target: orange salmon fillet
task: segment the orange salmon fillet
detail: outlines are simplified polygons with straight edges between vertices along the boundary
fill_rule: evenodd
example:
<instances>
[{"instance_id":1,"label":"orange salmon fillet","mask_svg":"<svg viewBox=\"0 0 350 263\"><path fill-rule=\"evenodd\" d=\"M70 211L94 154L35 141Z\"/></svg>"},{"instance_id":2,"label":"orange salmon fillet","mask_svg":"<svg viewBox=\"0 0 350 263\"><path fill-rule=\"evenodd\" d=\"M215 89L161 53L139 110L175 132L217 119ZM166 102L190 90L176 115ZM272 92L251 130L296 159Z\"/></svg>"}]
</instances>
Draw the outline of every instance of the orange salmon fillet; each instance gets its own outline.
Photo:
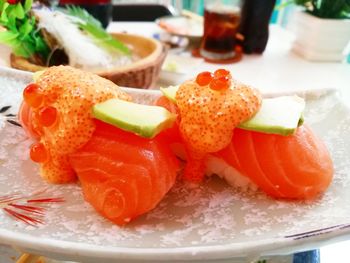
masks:
<instances>
[{"instance_id":1,"label":"orange salmon fillet","mask_svg":"<svg viewBox=\"0 0 350 263\"><path fill-rule=\"evenodd\" d=\"M81 183L85 199L101 214L118 225L123 225L135 218L151 210L159 203L174 184L179 167L179 163L167 144L159 137L152 139L146 139L96 120L96 130L87 144L78 151L70 155L70 163L77 174Z\"/></svg>"},{"instance_id":2,"label":"orange salmon fillet","mask_svg":"<svg viewBox=\"0 0 350 263\"><path fill-rule=\"evenodd\" d=\"M239 129L235 129L231 145L216 154L242 173L247 176L265 192L270 195L277 198L298 199L311 199L316 197L328 188L332 180L334 171L332 159L323 141L312 132L311 128L304 124L298 128L295 134L288 136L284 136L271 134L267 134Z\"/></svg>"}]
</instances>

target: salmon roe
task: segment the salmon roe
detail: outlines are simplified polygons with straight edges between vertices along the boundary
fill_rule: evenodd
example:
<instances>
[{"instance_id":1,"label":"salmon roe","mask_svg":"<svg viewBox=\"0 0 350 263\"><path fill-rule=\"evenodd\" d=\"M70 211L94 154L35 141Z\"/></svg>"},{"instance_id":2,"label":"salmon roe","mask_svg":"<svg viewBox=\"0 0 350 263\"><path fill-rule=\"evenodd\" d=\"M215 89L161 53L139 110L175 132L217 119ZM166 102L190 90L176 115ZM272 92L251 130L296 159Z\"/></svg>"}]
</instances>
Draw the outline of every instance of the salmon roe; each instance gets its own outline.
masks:
<instances>
[{"instance_id":1,"label":"salmon roe","mask_svg":"<svg viewBox=\"0 0 350 263\"><path fill-rule=\"evenodd\" d=\"M219 69L214 72L214 77L219 78L219 77L223 77L227 76L231 77L230 71L229 71L225 69Z\"/></svg>"},{"instance_id":2,"label":"salmon roe","mask_svg":"<svg viewBox=\"0 0 350 263\"><path fill-rule=\"evenodd\" d=\"M221 77L217 77L212 80L209 85L212 90L225 90L229 88L231 84L230 78L227 76L219 76Z\"/></svg>"},{"instance_id":3,"label":"salmon roe","mask_svg":"<svg viewBox=\"0 0 350 263\"><path fill-rule=\"evenodd\" d=\"M47 127L51 126L56 122L57 116L57 109L54 107L50 106L46 106L39 110L39 114L38 116L40 124L41 124L45 127Z\"/></svg>"},{"instance_id":4,"label":"salmon roe","mask_svg":"<svg viewBox=\"0 0 350 263\"><path fill-rule=\"evenodd\" d=\"M26 103L30 106L34 108L36 108L40 106L42 104L43 100L43 94L41 93L40 86L34 83L27 85L23 92L23 96Z\"/></svg>"},{"instance_id":5,"label":"salmon roe","mask_svg":"<svg viewBox=\"0 0 350 263\"><path fill-rule=\"evenodd\" d=\"M201 73L200 72L197 76L196 80L197 84L201 86L205 86L209 84L212 80L213 78L212 73L211 73L207 71Z\"/></svg>"},{"instance_id":6,"label":"salmon roe","mask_svg":"<svg viewBox=\"0 0 350 263\"><path fill-rule=\"evenodd\" d=\"M213 90L218 90L216 91L228 89L231 85L231 81L232 77L230 72L228 70L224 69L218 69L212 74L211 72L205 71L201 73L198 74L196 78L196 83L200 86L205 86L209 85L209 87Z\"/></svg>"},{"instance_id":7,"label":"salmon roe","mask_svg":"<svg viewBox=\"0 0 350 263\"><path fill-rule=\"evenodd\" d=\"M48 156L47 151L45 147L42 143L35 143L31 146L30 151L30 157L32 161L39 163L43 163L47 160Z\"/></svg>"}]
</instances>

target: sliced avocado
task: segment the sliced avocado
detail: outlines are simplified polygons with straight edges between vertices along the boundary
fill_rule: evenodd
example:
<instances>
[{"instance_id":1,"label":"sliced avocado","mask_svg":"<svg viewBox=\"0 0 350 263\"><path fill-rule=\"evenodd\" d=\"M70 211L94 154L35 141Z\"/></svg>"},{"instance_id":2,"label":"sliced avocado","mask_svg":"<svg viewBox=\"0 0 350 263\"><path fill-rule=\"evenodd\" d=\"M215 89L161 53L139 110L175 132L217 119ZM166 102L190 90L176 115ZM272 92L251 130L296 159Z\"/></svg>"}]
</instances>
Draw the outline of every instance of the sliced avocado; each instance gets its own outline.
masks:
<instances>
[{"instance_id":1,"label":"sliced avocado","mask_svg":"<svg viewBox=\"0 0 350 263\"><path fill-rule=\"evenodd\" d=\"M239 125L239 128L261 132L268 133L284 135L288 135L293 134L297 127L303 124L304 120L303 116L303 112L305 105L305 101L301 98L297 96L284 96L280 97L263 99L261 107L259 111L254 117L247 121ZM176 99L175 99L178 86L171 86L168 88L161 88L161 92L169 99L176 103Z\"/></svg>"},{"instance_id":2,"label":"sliced avocado","mask_svg":"<svg viewBox=\"0 0 350 263\"><path fill-rule=\"evenodd\" d=\"M176 115L170 112L163 107L138 104L117 99L111 99L101 103L94 105L92 109L93 116L97 119L115 126L126 131L132 132L142 137L149 138L155 137L158 133L167 128L171 127L176 119Z\"/></svg>"},{"instance_id":3,"label":"sliced avocado","mask_svg":"<svg viewBox=\"0 0 350 263\"><path fill-rule=\"evenodd\" d=\"M179 86L170 86L166 88L164 88L160 87L160 89L164 96L173 102L176 103L176 93L179 88Z\"/></svg>"},{"instance_id":4,"label":"sliced avocado","mask_svg":"<svg viewBox=\"0 0 350 263\"><path fill-rule=\"evenodd\" d=\"M278 134L283 135L289 135L294 133L298 126L303 123L303 113L305 106L305 100L297 96L283 96L281 97L263 99L261 107L254 117L240 124L238 127L243 129L261 132L266 133Z\"/></svg>"},{"instance_id":5,"label":"sliced avocado","mask_svg":"<svg viewBox=\"0 0 350 263\"><path fill-rule=\"evenodd\" d=\"M33 73L33 81L36 82L39 78L45 71L46 70L40 70L42 71L37 71Z\"/></svg>"}]
</instances>

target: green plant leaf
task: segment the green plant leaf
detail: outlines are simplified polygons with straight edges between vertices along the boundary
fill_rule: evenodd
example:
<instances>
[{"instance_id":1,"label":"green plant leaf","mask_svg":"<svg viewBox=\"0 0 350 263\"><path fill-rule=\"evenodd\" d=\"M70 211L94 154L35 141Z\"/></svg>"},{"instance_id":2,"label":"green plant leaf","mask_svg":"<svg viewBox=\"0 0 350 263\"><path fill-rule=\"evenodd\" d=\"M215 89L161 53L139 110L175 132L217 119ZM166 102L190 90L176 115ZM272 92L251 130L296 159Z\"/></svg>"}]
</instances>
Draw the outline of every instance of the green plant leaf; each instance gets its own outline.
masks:
<instances>
[{"instance_id":1,"label":"green plant leaf","mask_svg":"<svg viewBox=\"0 0 350 263\"><path fill-rule=\"evenodd\" d=\"M6 9L9 5L10 4L6 1L3 1L1 7L0 11L1 9L1 11L5 11Z\"/></svg>"},{"instance_id":2,"label":"green plant leaf","mask_svg":"<svg viewBox=\"0 0 350 263\"><path fill-rule=\"evenodd\" d=\"M28 20L25 20L23 24L19 27L19 32L21 33L22 37L23 38L27 36L33 29L33 25L29 22L31 21L27 19Z\"/></svg>"},{"instance_id":3,"label":"green plant leaf","mask_svg":"<svg viewBox=\"0 0 350 263\"><path fill-rule=\"evenodd\" d=\"M32 35L33 42L35 47L36 51L40 54L45 58L47 57L50 51L50 50L48 46L40 34L36 32L35 31Z\"/></svg>"},{"instance_id":4,"label":"green plant leaf","mask_svg":"<svg viewBox=\"0 0 350 263\"><path fill-rule=\"evenodd\" d=\"M4 0L0 0L0 12L1 12L5 3L5 1Z\"/></svg>"},{"instance_id":5,"label":"green plant leaf","mask_svg":"<svg viewBox=\"0 0 350 263\"><path fill-rule=\"evenodd\" d=\"M25 13L22 5L20 2L15 5L14 4L13 14L17 17L15 18L22 19L25 17Z\"/></svg>"},{"instance_id":6,"label":"green plant leaf","mask_svg":"<svg viewBox=\"0 0 350 263\"><path fill-rule=\"evenodd\" d=\"M24 7L24 12L26 13L31 10L32 5L33 1L31 0L25 0Z\"/></svg>"},{"instance_id":7,"label":"green plant leaf","mask_svg":"<svg viewBox=\"0 0 350 263\"><path fill-rule=\"evenodd\" d=\"M36 49L41 51L45 51L47 48L46 42L40 37L37 37L33 40L35 40L35 45Z\"/></svg>"},{"instance_id":8,"label":"green plant leaf","mask_svg":"<svg viewBox=\"0 0 350 263\"><path fill-rule=\"evenodd\" d=\"M6 9L5 13L6 12L8 17L16 17L16 15L14 11L13 11L15 7L14 5L9 5Z\"/></svg>"},{"instance_id":9,"label":"green plant leaf","mask_svg":"<svg viewBox=\"0 0 350 263\"><path fill-rule=\"evenodd\" d=\"M9 19L8 18L7 13L4 9L1 13L0 19L1 23L1 24L6 25L6 23L7 23Z\"/></svg>"},{"instance_id":10,"label":"green plant leaf","mask_svg":"<svg viewBox=\"0 0 350 263\"><path fill-rule=\"evenodd\" d=\"M0 23L8 30L0 33L0 43L3 43L11 47L13 54L27 58L39 57L45 59L46 59L49 53L49 48L41 35L38 31L35 18L30 11L32 7L32 0L25 0L13 5L10 5L2 0L0 0L1 13L0 16Z\"/></svg>"},{"instance_id":11,"label":"green plant leaf","mask_svg":"<svg viewBox=\"0 0 350 263\"><path fill-rule=\"evenodd\" d=\"M2 7L1 12L0 20L6 25L6 24L8 20L8 12L7 8L10 6L9 3L5 2Z\"/></svg>"},{"instance_id":12,"label":"green plant leaf","mask_svg":"<svg viewBox=\"0 0 350 263\"><path fill-rule=\"evenodd\" d=\"M11 45L11 42L12 44L14 40L16 40L19 35L19 34L11 32L12 31L2 31L4 32L0 32L0 43L2 43L6 44Z\"/></svg>"},{"instance_id":13,"label":"green plant leaf","mask_svg":"<svg viewBox=\"0 0 350 263\"><path fill-rule=\"evenodd\" d=\"M86 10L76 6L68 6L64 12L69 15L80 19L75 23L83 30L87 33L92 37L93 37L96 42L101 45L108 49L117 50L122 53L126 55L131 55L131 51L126 45L119 41L114 38L103 29L101 23L86 11Z\"/></svg>"},{"instance_id":14,"label":"green plant leaf","mask_svg":"<svg viewBox=\"0 0 350 263\"><path fill-rule=\"evenodd\" d=\"M31 43L27 42L21 42L19 45L15 46L12 50L15 55L20 56L25 58L29 58L30 57L34 54L35 54L35 48Z\"/></svg>"},{"instance_id":15,"label":"green plant leaf","mask_svg":"<svg viewBox=\"0 0 350 263\"><path fill-rule=\"evenodd\" d=\"M29 58L31 55L25 50L24 50L22 46L18 46L13 48L12 47L12 52L17 56L23 57L25 58Z\"/></svg>"},{"instance_id":16,"label":"green plant leaf","mask_svg":"<svg viewBox=\"0 0 350 263\"><path fill-rule=\"evenodd\" d=\"M127 46L122 43L122 42L118 41L106 32L101 28L97 28L87 23L85 24L80 24L79 22L79 27L84 30L90 35L95 38L95 41L104 46L111 49L116 49L127 55L131 55L131 52Z\"/></svg>"},{"instance_id":17,"label":"green plant leaf","mask_svg":"<svg viewBox=\"0 0 350 263\"><path fill-rule=\"evenodd\" d=\"M14 33L18 33L17 22L17 21L16 17L12 16L11 16L9 17L8 18L8 22L7 20L6 26L8 30L14 32Z\"/></svg>"},{"instance_id":18,"label":"green plant leaf","mask_svg":"<svg viewBox=\"0 0 350 263\"><path fill-rule=\"evenodd\" d=\"M101 27L102 29L102 25L99 20L98 20L91 15L84 9L77 6L71 5L67 6L66 9L61 10L69 15L79 18L85 22L92 25L96 27Z\"/></svg>"}]
</instances>

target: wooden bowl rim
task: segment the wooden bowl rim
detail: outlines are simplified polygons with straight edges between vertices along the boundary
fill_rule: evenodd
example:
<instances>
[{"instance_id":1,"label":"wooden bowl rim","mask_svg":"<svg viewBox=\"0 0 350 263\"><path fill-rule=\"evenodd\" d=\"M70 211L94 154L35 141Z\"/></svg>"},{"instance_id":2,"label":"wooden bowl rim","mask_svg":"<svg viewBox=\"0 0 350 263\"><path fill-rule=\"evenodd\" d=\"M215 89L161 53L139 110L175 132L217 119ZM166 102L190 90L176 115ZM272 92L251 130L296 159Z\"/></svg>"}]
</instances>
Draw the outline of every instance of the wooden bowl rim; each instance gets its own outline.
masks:
<instances>
[{"instance_id":1,"label":"wooden bowl rim","mask_svg":"<svg viewBox=\"0 0 350 263\"><path fill-rule=\"evenodd\" d=\"M166 48L162 43L155 39L135 34L123 33L116 33L112 32L114 33L109 33L110 35L118 37L120 35L126 35L133 38L138 39L143 39L154 44L155 48L152 53L148 54L147 56L136 61L128 65L124 66L117 66L106 69L96 70L92 70L91 72L98 75L106 75L130 72L134 71L138 71L151 66L160 62L161 62L162 53L166 52ZM49 67L40 66L26 60L26 66L21 62L24 58L14 55L12 52L10 56L11 64L12 65L14 64L19 65L20 69L28 71L28 65L31 66L37 70L42 70ZM15 68L19 69L18 67Z\"/></svg>"}]
</instances>

